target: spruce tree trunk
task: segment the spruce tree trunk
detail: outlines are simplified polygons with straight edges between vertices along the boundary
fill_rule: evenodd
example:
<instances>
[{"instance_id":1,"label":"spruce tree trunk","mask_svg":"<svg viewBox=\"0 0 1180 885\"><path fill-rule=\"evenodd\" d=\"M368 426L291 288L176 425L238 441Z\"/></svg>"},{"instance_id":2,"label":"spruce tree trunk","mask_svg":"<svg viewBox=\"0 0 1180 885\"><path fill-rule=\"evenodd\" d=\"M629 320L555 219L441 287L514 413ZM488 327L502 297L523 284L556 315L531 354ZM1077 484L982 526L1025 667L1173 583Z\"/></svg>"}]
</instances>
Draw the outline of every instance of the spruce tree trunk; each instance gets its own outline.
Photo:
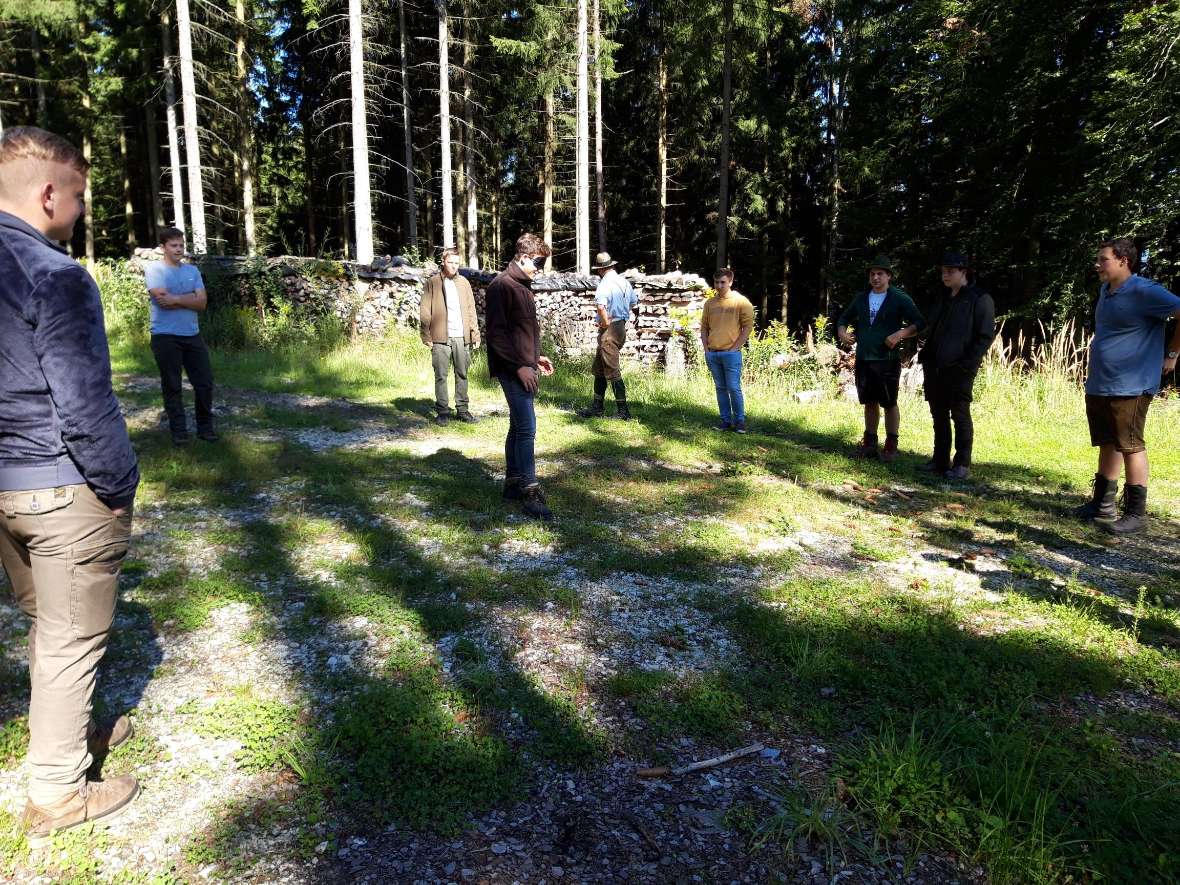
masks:
<instances>
[{"instance_id":1,"label":"spruce tree trunk","mask_svg":"<svg viewBox=\"0 0 1180 885\"><path fill-rule=\"evenodd\" d=\"M602 96L601 43L600 0L594 0L593 7L594 70L595 120L595 165L598 249L604 252L608 251L607 234L607 217L605 197L604 150L603 139Z\"/></svg>"},{"instance_id":2,"label":"spruce tree trunk","mask_svg":"<svg viewBox=\"0 0 1180 885\"><path fill-rule=\"evenodd\" d=\"M150 233L153 243L157 240L159 229L165 226L160 187L161 170L159 156L158 120L154 101L149 100L144 107L144 124L149 172L149 178L151 209L148 214L150 223ZM140 50L141 66L144 83L151 83L155 80L149 58L149 49L146 39L146 28L142 34Z\"/></svg>"},{"instance_id":3,"label":"spruce tree trunk","mask_svg":"<svg viewBox=\"0 0 1180 885\"><path fill-rule=\"evenodd\" d=\"M254 115L252 97L249 87L246 39L248 31L246 0L235 0L235 11L238 30L235 51L239 96L239 119L241 128L238 149L238 162L241 186L244 245L246 255L253 256L256 250L253 158L255 153L254 138Z\"/></svg>"},{"instance_id":4,"label":"spruce tree trunk","mask_svg":"<svg viewBox=\"0 0 1180 885\"><path fill-rule=\"evenodd\" d=\"M405 10L405 0L399 0L398 4L401 77L403 107L402 120L403 124L406 201L406 241L410 248L416 249L418 244L417 223L417 205L414 169L412 125L409 86Z\"/></svg>"},{"instance_id":5,"label":"spruce tree trunk","mask_svg":"<svg viewBox=\"0 0 1180 885\"><path fill-rule=\"evenodd\" d=\"M545 95L545 114L546 122L542 178L543 215L542 224L542 235L545 242L552 245L554 233L554 203L556 137L555 98L551 88ZM547 272L552 270L552 256L546 256L544 269Z\"/></svg>"},{"instance_id":6,"label":"spruce tree trunk","mask_svg":"<svg viewBox=\"0 0 1180 885\"><path fill-rule=\"evenodd\" d=\"M732 40L732 0L724 0L723 12L724 22L723 97L721 143L719 166L719 177L720 183L718 209L716 269L720 269L727 266L727 244L729 201L729 173L730 121L732 78L731 46Z\"/></svg>"},{"instance_id":7,"label":"spruce tree trunk","mask_svg":"<svg viewBox=\"0 0 1180 885\"><path fill-rule=\"evenodd\" d=\"M360 264L369 265L374 259L374 249L368 147L367 119L365 91L362 15L361 0L349 0L349 25L352 155L354 190L354 211L356 247L356 259Z\"/></svg>"},{"instance_id":8,"label":"spruce tree trunk","mask_svg":"<svg viewBox=\"0 0 1180 885\"><path fill-rule=\"evenodd\" d=\"M656 264L658 273L667 273L666 231L667 227L667 184L668 172L667 151L668 135L667 128L668 92L666 50L661 34L657 64L658 98L657 170L658 184L657 235Z\"/></svg>"},{"instance_id":9,"label":"spruce tree trunk","mask_svg":"<svg viewBox=\"0 0 1180 885\"><path fill-rule=\"evenodd\" d=\"M577 0L577 76L576 99L576 225L575 233L576 271L579 275L589 275L589 213L588 102L588 37L587 0Z\"/></svg>"},{"instance_id":10,"label":"spruce tree trunk","mask_svg":"<svg viewBox=\"0 0 1180 885\"><path fill-rule=\"evenodd\" d=\"M446 0L436 0L438 15L439 72L439 110L441 153L441 166L440 175L443 249L454 246L454 228L450 123L449 54L449 33Z\"/></svg>"},{"instance_id":11,"label":"spruce tree trunk","mask_svg":"<svg viewBox=\"0 0 1180 885\"><path fill-rule=\"evenodd\" d=\"M134 207L132 195L132 186L125 120L121 120L118 128L120 160L122 172L122 187L124 207L125 241L128 257L132 256L138 244L135 230Z\"/></svg>"},{"instance_id":12,"label":"spruce tree trunk","mask_svg":"<svg viewBox=\"0 0 1180 885\"><path fill-rule=\"evenodd\" d=\"M465 197L466 189L465 159L466 149L466 133L462 124L456 126L456 133L453 142L454 152L453 156L455 188L460 200L460 206ZM467 257L465 252L467 240L466 215L464 211L456 211L455 216L456 237L455 244L462 265L466 265Z\"/></svg>"},{"instance_id":13,"label":"spruce tree trunk","mask_svg":"<svg viewBox=\"0 0 1180 885\"><path fill-rule=\"evenodd\" d=\"M44 82L39 27L35 24L31 29L31 46L33 57L37 111L37 122L39 127L48 128L48 112L47 99Z\"/></svg>"},{"instance_id":14,"label":"spruce tree trunk","mask_svg":"<svg viewBox=\"0 0 1180 885\"><path fill-rule=\"evenodd\" d=\"M199 143L195 80L191 39L191 25L188 0L176 0L178 28L182 107L183 111L192 234L190 247L195 255L207 252L207 242L204 194Z\"/></svg>"},{"instance_id":15,"label":"spruce tree trunk","mask_svg":"<svg viewBox=\"0 0 1180 885\"><path fill-rule=\"evenodd\" d=\"M470 0L465 0L463 95L464 119L466 132L464 145L466 198L466 253L468 266L476 270L480 268L478 208L475 112L471 74L475 61L474 49L478 35L473 32L473 13Z\"/></svg>"},{"instance_id":16,"label":"spruce tree trunk","mask_svg":"<svg viewBox=\"0 0 1180 885\"><path fill-rule=\"evenodd\" d=\"M83 113L82 118L82 150L84 158L89 165L93 158L93 152L91 132L93 123L91 112L92 103L89 78L90 62L85 46L85 42L89 29L88 21L83 15L79 20L78 30L79 36L79 51L83 64L80 82ZM96 258L93 207L92 175L87 175L84 188L84 247L88 270L94 275Z\"/></svg>"},{"instance_id":17,"label":"spruce tree trunk","mask_svg":"<svg viewBox=\"0 0 1180 885\"><path fill-rule=\"evenodd\" d=\"M183 232L186 228L185 223L184 202L182 182L183 178L176 111L175 76L174 71L176 60L172 54L171 39L171 16L169 10L164 10L161 22L161 33L164 58L166 113L166 126L168 134L171 177L173 218L172 225Z\"/></svg>"}]
</instances>

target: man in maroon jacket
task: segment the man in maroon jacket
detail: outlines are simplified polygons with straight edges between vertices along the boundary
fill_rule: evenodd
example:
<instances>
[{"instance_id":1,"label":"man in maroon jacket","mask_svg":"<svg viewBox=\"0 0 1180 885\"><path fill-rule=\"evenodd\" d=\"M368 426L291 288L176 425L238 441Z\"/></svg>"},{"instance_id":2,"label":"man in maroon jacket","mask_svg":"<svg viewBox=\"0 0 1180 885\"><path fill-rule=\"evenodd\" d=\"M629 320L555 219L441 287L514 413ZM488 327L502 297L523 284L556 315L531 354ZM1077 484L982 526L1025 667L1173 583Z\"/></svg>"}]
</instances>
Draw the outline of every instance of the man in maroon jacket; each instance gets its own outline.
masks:
<instances>
[{"instance_id":1,"label":"man in maroon jacket","mask_svg":"<svg viewBox=\"0 0 1180 885\"><path fill-rule=\"evenodd\" d=\"M498 380L504 392L509 409L510 421L505 444L506 476L503 496L505 500L519 500L526 515L539 519L552 519L536 477L534 449L536 422L534 402L540 375L551 375L554 367L548 358L540 354L540 334L531 282L551 253L551 247L535 234L525 233L517 239L515 257L486 289L485 330L490 374Z\"/></svg>"}]
</instances>

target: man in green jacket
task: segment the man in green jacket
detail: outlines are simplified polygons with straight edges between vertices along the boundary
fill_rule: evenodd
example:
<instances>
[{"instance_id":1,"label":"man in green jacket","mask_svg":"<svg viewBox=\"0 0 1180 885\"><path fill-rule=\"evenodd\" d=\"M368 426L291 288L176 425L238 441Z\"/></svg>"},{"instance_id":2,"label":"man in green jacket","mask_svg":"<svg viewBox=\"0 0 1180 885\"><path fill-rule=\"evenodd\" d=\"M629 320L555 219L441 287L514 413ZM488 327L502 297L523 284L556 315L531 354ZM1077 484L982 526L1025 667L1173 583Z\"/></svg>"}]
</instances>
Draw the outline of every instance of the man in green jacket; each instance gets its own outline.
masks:
<instances>
[{"instance_id":1,"label":"man in green jacket","mask_svg":"<svg viewBox=\"0 0 1180 885\"><path fill-rule=\"evenodd\" d=\"M864 406L865 430L856 450L857 457L877 458L890 463L897 458L900 415L897 401L900 378L900 355L897 348L901 341L916 334L923 322L921 314L908 294L891 284L893 274L890 259L879 255L868 267L869 288L860 294L845 308L838 320L838 336L842 342L856 347L855 376L859 402ZM878 451L878 429L881 408L885 411L886 440L883 450Z\"/></svg>"}]
</instances>

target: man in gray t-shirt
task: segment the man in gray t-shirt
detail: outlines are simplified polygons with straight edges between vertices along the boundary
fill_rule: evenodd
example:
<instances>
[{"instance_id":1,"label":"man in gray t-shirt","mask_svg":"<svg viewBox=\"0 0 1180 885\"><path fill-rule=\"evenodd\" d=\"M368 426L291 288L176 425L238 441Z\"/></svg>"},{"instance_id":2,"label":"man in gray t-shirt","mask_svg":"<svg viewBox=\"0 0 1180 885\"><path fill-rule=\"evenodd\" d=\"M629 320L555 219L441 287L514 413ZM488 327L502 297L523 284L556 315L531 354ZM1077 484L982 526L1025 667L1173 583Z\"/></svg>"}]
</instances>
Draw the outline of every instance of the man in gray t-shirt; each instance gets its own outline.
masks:
<instances>
[{"instance_id":1,"label":"man in gray t-shirt","mask_svg":"<svg viewBox=\"0 0 1180 885\"><path fill-rule=\"evenodd\" d=\"M189 439L181 385L182 368L194 389L197 437L210 442L218 441L212 418L213 379L208 351L199 333L198 315L207 308L207 297L201 273L194 265L182 263L185 249L183 232L175 228L165 228L159 235L164 256L161 261L149 264L145 271L145 281L150 301L151 323L151 347L160 372L162 392L173 444L186 445Z\"/></svg>"},{"instance_id":2,"label":"man in gray t-shirt","mask_svg":"<svg viewBox=\"0 0 1180 885\"><path fill-rule=\"evenodd\" d=\"M1092 499L1074 511L1079 518L1092 519L1102 529L1119 534L1141 531L1146 525L1148 462L1144 436L1147 411L1160 386L1161 374L1175 369L1180 350L1180 322L1165 347L1165 325L1169 318L1180 318L1180 299L1163 287L1131 272L1139 255L1132 240L1120 239L1102 243L1094 265L1102 284L1095 312L1095 332L1090 345L1086 395L1086 409L1092 445L1100 449ZM1120 518L1115 503L1119 475L1125 469L1124 509Z\"/></svg>"}]
</instances>

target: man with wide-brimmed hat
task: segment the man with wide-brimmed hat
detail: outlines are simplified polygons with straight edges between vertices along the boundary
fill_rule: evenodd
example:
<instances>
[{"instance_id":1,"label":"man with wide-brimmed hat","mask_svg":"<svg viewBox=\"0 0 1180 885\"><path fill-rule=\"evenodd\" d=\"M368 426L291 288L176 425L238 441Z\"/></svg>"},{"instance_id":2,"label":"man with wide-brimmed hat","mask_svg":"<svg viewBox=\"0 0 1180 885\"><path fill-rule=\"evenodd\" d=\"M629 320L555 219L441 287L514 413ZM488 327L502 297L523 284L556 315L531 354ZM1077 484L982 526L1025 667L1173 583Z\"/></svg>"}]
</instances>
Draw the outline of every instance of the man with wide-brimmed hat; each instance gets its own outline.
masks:
<instances>
[{"instance_id":1,"label":"man with wide-brimmed hat","mask_svg":"<svg viewBox=\"0 0 1180 885\"><path fill-rule=\"evenodd\" d=\"M859 402L864 406L865 434L857 446L856 455L863 458L877 458L889 462L897 458L900 415L897 400L900 381L900 354L898 347L901 341L916 334L922 323L922 316L908 294L891 284L893 274L892 263L887 256L878 256L868 266L869 287L858 295L843 311L837 322L839 340L856 348L855 377ZM885 412L886 438L884 448L878 451L878 430L881 409Z\"/></svg>"},{"instance_id":2,"label":"man with wide-brimmed hat","mask_svg":"<svg viewBox=\"0 0 1180 885\"><path fill-rule=\"evenodd\" d=\"M592 406L578 413L583 417L604 417L604 400L608 382L612 388L616 403L616 417L624 421L631 418L621 368L620 352L626 340L626 324L637 304L638 298L629 281L617 272L616 263L607 252L598 252L591 270L599 277L595 300L598 335L596 353L592 367L594 382Z\"/></svg>"},{"instance_id":3,"label":"man with wide-brimmed hat","mask_svg":"<svg viewBox=\"0 0 1180 885\"><path fill-rule=\"evenodd\" d=\"M933 456L924 468L954 480L968 479L972 459L973 425L970 409L974 382L981 363L995 336L995 307L991 296L977 286L968 284L968 260L960 253L949 251L941 259L941 274L944 290L933 306L923 333L926 340L918 358L924 369L924 394L932 414L934 434ZM952 424L955 453L951 462Z\"/></svg>"}]
</instances>

